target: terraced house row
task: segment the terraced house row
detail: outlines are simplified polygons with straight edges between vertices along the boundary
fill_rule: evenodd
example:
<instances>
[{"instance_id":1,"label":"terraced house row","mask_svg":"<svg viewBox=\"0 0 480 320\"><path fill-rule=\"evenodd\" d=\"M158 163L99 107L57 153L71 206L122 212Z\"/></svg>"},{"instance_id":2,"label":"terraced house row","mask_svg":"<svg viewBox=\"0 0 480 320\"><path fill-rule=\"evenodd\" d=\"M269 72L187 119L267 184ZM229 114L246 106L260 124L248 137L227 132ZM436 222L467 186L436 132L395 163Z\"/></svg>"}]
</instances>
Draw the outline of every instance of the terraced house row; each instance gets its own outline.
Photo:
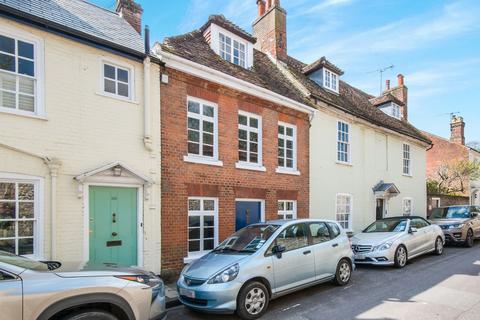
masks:
<instances>
[{"instance_id":1,"label":"terraced house row","mask_svg":"<svg viewBox=\"0 0 480 320\"><path fill-rule=\"evenodd\" d=\"M115 13L82 0L33 0L28 2L5 0L0 6L0 249L43 259L63 259L110 265L137 265L165 275L176 273L187 263L209 252L229 234L249 224L266 220L310 217L336 219L346 230L359 231L375 218L401 214L426 215L425 171L426 153L431 141L408 122L408 92L403 75L398 76L398 84L377 97L363 92L341 80L343 71L324 57L308 65L290 56L287 50L287 14L278 0L257 1L258 11L251 35L221 15L213 15L197 30L157 42L149 37L148 28L142 33L142 8L132 0L117 0Z\"/></svg>"}]
</instances>

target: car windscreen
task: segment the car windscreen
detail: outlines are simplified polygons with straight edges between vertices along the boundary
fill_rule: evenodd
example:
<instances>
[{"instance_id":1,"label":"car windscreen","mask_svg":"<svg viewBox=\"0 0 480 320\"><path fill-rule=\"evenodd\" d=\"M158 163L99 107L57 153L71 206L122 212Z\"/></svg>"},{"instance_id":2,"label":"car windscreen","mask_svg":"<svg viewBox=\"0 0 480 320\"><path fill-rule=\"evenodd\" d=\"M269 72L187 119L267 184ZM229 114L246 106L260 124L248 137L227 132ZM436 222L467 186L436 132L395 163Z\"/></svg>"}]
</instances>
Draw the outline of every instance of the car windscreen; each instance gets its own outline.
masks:
<instances>
[{"instance_id":1,"label":"car windscreen","mask_svg":"<svg viewBox=\"0 0 480 320\"><path fill-rule=\"evenodd\" d=\"M407 224L407 220L405 219L381 219L383 220L378 220L373 223L364 230L363 232L367 233L382 232L401 232L405 231Z\"/></svg>"},{"instance_id":2,"label":"car windscreen","mask_svg":"<svg viewBox=\"0 0 480 320\"><path fill-rule=\"evenodd\" d=\"M229 237L218 246L213 252L217 253L224 253L229 254L233 253L246 254L250 254L254 253L262 247L265 243L279 227L279 225L271 224L263 224L261 225L254 225L248 226L240 230Z\"/></svg>"},{"instance_id":3,"label":"car windscreen","mask_svg":"<svg viewBox=\"0 0 480 320\"><path fill-rule=\"evenodd\" d=\"M12 265L17 267L38 271L49 271L49 269L47 265L43 263L27 258L20 256L15 255L4 251L0 251L0 262Z\"/></svg>"},{"instance_id":4,"label":"car windscreen","mask_svg":"<svg viewBox=\"0 0 480 320\"><path fill-rule=\"evenodd\" d=\"M432 213L432 218L441 219L466 219L470 218L470 214L469 207L467 206L456 206L454 207L442 208L441 210L435 211L435 209Z\"/></svg>"}]
</instances>

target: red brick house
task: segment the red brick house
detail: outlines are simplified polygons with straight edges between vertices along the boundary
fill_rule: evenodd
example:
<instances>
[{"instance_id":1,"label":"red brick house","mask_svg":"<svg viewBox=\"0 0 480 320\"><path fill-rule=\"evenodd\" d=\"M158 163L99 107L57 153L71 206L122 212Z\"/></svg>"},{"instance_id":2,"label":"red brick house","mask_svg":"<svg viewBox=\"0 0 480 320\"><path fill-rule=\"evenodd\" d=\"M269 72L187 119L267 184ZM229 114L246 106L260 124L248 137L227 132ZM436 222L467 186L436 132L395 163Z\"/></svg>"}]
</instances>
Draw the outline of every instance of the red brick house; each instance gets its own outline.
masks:
<instances>
[{"instance_id":1,"label":"red brick house","mask_svg":"<svg viewBox=\"0 0 480 320\"><path fill-rule=\"evenodd\" d=\"M278 45L262 50L255 49L261 43L270 43L275 34L257 31L255 38L221 16L211 16L203 27L187 34L166 39L163 44L156 44L154 49L167 66L162 70L161 96L162 178L162 273L166 275L180 270L184 264L205 254L235 230L253 222L281 218L308 217L309 199L309 132L310 120L315 111L304 96L274 64L272 57L286 52L284 41L272 41Z\"/></svg>"},{"instance_id":2,"label":"red brick house","mask_svg":"<svg viewBox=\"0 0 480 320\"><path fill-rule=\"evenodd\" d=\"M465 132L464 134L465 123L462 117L458 116L453 116L450 124L451 130L451 135L450 139L443 138L427 132L423 132L434 143L427 153L427 178L434 180L438 179L438 174L439 170L443 165L460 161L480 161L480 152L477 151L465 145ZM463 194L459 194L456 196L449 196L434 194L428 194L427 201L428 210L429 212L434 208L440 206L446 206L460 204L471 204L480 205L480 181L469 181Z\"/></svg>"}]
</instances>

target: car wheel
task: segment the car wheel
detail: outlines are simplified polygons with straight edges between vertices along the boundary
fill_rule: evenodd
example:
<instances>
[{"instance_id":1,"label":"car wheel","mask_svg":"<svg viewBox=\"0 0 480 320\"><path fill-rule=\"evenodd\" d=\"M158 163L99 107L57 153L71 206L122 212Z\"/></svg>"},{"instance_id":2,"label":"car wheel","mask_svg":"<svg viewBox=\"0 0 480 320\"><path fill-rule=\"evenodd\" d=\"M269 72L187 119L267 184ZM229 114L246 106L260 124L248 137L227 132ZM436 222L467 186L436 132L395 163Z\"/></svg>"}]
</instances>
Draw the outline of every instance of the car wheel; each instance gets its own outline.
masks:
<instances>
[{"instance_id":1,"label":"car wheel","mask_svg":"<svg viewBox=\"0 0 480 320\"><path fill-rule=\"evenodd\" d=\"M408 259L407 255L407 251L405 247L402 245L401 245L396 249L395 254L394 263L395 267L400 268L406 267L405 266L406 264Z\"/></svg>"},{"instance_id":2,"label":"car wheel","mask_svg":"<svg viewBox=\"0 0 480 320\"><path fill-rule=\"evenodd\" d=\"M348 284L351 278L352 271L351 264L345 259L341 259L337 266L335 278L335 283L340 286L342 286Z\"/></svg>"},{"instance_id":3,"label":"car wheel","mask_svg":"<svg viewBox=\"0 0 480 320\"><path fill-rule=\"evenodd\" d=\"M74 313L72 313L61 318L63 320L117 320L119 319L115 316L105 311L101 310L81 310Z\"/></svg>"},{"instance_id":4,"label":"car wheel","mask_svg":"<svg viewBox=\"0 0 480 320\"><path fill-rule=\"evenodd\" d=\"M441 237L437 237L436 241L435 242L435 255L441 255L443 254L444 244L443 246L443 241Z\"/></svg>"},{"instance_id":5,"label":"car wheel","mask_svg":"<svg viewBox=\"0 0 480 320\"><path fill-rule=\"evenodd\" d=\"M269 295L268 290L265 285L259 282L250 282L241 289L237 299L237 308L236 312L238 316L242 319L248 320L257 319L264 315L268 307L269 301Z\"/></svg>"},{"instance_id":6,"label":"car wheel","mask_svg":"<svg viewBox=\"0 0 480 320\"><path fill-rule=\"evenodd\" d=\"M468 247L473 247L474 243L474 240L473 233L472 229L469 229L467 233L467 235L465 241L465 246Z\"/></svg>"}]
</instances>

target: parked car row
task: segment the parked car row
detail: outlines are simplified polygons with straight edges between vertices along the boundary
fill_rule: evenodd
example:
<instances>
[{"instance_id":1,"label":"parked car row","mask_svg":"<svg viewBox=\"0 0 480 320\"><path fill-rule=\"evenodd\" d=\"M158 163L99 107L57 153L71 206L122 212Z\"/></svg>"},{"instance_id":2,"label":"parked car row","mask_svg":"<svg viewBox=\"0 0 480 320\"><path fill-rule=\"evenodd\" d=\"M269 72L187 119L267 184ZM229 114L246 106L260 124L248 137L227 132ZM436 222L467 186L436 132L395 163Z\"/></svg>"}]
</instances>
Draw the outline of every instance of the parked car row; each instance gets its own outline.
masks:
<instances>
[{"instance_id":1,"label":"parked car row","mask_svg":"<svg viewBox=\"0 0 480 320\"><path fill-rule=\"evenodd\" d=\"M241 319L258 319L267 311L270 300L307 287L333 280L337 284L341 286L349 283L356 264L392 265L398 268L404 268L408 261L418 256L431 253L441 256L446 241L457 243L461 242L472 247L474 237L480 237L480 218L476 208L465 207L448 207L433 213L432 222L418 216L403 216L381 219L376 221L350 239L338 223L334 221L309 219L301 220L280 220L254 224L243 228L226 239L213 251L184 268L177 283L180 301L187 307L195 310L217 313L236 313Z\"/></svg>"},{"instance_id":2,"label":"parked car row","mask_svg":"<svg viewBox=\"0 0 480 320\"><path fill-rule=\"evenodd\" d=\"M408 261L420 255L431 253L439 255L443 253L445 241L464 244L471 248L474 239L480 237L480 208L473 206L455 206L433 210L430 221L418 216L401 216L377 220L351 239L336 221L311 219L271 221L249 225L230 236L211 252L184 268L177 283L180 301L189 308L212 313L236 313L241 319L258 319L265 313L271 300L298 290L333 280L339 287L348 284L357 264L392 265L399 268L405 267ZM3 319L76 320L86 319L101 320L157 320L166 318L164 284L160 278L152 273L137 269L103 268L99 269L86 265L71 265L53 261L38 262L27 258L0 251L0 307Z\"/></svg>"}]
</instances>

